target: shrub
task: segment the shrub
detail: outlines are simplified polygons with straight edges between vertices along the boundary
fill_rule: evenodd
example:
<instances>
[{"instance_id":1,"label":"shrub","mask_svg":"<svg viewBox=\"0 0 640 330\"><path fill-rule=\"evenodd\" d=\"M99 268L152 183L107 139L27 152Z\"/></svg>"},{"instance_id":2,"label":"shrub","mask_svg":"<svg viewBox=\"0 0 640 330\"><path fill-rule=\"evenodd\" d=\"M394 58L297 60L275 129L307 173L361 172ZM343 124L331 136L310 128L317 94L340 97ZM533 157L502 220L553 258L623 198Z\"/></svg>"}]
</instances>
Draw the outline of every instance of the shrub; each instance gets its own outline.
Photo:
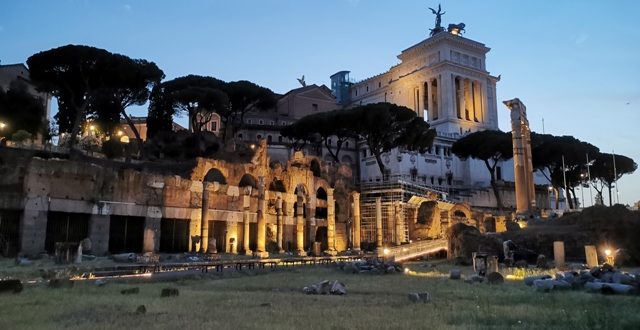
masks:
<instances>
[{"instance_id":1,"label":"shrub","mask_svg":"<svg viewBox=\"0 0 640 330\"><path fill-rule=\"evenodd\" d=\"M81 149L88 151L96 152L100 150L101 146L101 141L96 136L88 135L81 138L80 141L79 145Z\"/></svg>"},{"instance_id":2,"label":"shrub","mask_svg":"<svg viewBox=\"0 0 640 330\"><path fill-rule=\"evenodd\" d=\"M24 130L18 130L18 131L13 134L12 133L11 140L17 143L21 143L32 138L32 134Z\"/></svg>"},{"instance_id":3,"label":"shrub","mask_svg":"<svg viewBox=\"0 0 640 330\"><path fill-rule=\"evenodd\" d=\"M103 143L101 148L102 152L106 157L110 159L122 157L124 153L124 149L122 143L116 139L111 139Z\"/></svg>"}]
</instances>

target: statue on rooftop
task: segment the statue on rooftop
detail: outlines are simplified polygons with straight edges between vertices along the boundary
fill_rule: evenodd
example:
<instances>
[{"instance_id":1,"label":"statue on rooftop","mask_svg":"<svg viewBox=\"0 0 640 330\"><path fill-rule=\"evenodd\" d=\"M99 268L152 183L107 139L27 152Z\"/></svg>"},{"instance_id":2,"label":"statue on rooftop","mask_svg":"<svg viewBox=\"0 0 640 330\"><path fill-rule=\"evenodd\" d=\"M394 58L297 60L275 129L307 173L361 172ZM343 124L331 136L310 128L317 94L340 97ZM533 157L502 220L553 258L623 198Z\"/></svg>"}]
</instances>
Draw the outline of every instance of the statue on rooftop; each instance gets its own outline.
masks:
<instances>
[{"instance_id":1,"label":"statue on rooftop","mask_svg":"<svg viewBox=\"0 0 640 330\"><path fill-rule=\"evenodd\" d=\"M444 32L444 29L441 25L441 16L445 14L447 12L442 12L440 3L438 6L438 10L432 9L434 8L429 8L436 17L435 22L435 27L432 29L430 29L431 33L430 35L432 36L440 32Z\"/></svg>"}]
</instances>

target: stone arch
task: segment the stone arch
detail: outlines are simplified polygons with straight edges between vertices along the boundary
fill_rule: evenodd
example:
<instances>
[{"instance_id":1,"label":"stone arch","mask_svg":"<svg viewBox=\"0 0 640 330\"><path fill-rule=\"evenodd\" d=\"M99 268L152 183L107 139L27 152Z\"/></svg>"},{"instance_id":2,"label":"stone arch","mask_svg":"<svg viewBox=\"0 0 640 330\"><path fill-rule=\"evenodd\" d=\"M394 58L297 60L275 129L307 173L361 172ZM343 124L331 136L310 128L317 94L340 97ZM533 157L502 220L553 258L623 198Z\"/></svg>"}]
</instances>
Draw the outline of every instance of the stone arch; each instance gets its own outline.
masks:
<instances>
[{"instance_id":1,"label":"stone arch","mask_svg":"<svg viewBox=\"0 0 640 330\"><path fill-rule=\"evenodd\" d=\"M431 226L433 222L435 214L438 209L438 203L435 201L426 201L421 203L418 209L418 212L416 220L416 224L419 225Z\"/></svg>"},{"instance_id":2,"label":"stone arch","mask_svg":"<svg viewBox=\"0 0 640 330\"><path fill-rule=\"evenodd\" d=\"M224 175L219 169L215 168L210 168L206 173L206 174L203 178L202 182L217 182L221 184L228 184Z\"/></svg>"},{"instance_id":3,"label":"stone arch","mask_svg":"<svg viewBox=\"0 0 640 330\"><path fill-rule=\"evenodd\" d=\"M273 180L270 184L268 190L276 192L279 192L286 193L286 188L282 180Z\"/></svg>"},{"instance_id":4,"label":"stone arch","mask_svg":"<svg viewBox=\"0 0 640 330\"><path fill-rule=\"evenodd\" d=\"M472 220L472 213L470 207L466 204L456 204L450 211L449 213L453 224L460 222L466 223L470 223Z\"/></svg>"},{"instance_id":5,"label":"stone arch","mask_svg":"<svg viewBox=\"0 0 640 330\"><path fill-rule=\"evenodd\" d=\"M251 174L245 173L241 178L239 181L238 186L239 187L245 187L250 186L254 188L257 188L257 180Z\"/></svg>"}]
</instances>

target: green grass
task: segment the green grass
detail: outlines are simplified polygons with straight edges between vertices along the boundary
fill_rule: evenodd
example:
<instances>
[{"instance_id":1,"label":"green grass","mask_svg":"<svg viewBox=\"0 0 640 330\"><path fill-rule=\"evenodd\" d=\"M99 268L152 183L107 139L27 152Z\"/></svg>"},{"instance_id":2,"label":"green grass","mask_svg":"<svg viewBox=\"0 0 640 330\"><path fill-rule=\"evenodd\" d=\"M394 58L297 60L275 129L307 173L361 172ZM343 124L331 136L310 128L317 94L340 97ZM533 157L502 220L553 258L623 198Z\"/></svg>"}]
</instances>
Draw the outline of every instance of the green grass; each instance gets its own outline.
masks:
<instances>
[{"instance_id":1,"label":"green grass","mask_svg":"<svg viewBox=\"0 0 640 330\"><path fill-rule=\"evenodd\" d=\"M208 275L201 279L190 279L168 282L109 283L101 288L90 282L78 282L73 289L50 289L42 285L27 287L20 295L0 295L0 329L46 328L71 329L119 329L138 328L171 329L446 329L470 328L475 329L601 329L640 328L640 296L606 296L575 291L565 292L539 293L519 281L508 281L502 285L472 284L449 280L444 276L438 276L438 271L446 272L447 264L428 269L420 264L411 264L411 269L424 276L347 274L333 267L312 266L284 269ZM302 287L325 279L332 280L336 279L346 284L348 292L346 296L318 296L302 294ZM407 299L407 292L430 291L433 300L426 304L414 304ZM180 291L180 297L160 298L160 290L166 287L177 287ZM120 289L140 287L139 295L120 295ZM147 314L135 315L138 305L146 305Z\"/></svg>"}]
</instances>

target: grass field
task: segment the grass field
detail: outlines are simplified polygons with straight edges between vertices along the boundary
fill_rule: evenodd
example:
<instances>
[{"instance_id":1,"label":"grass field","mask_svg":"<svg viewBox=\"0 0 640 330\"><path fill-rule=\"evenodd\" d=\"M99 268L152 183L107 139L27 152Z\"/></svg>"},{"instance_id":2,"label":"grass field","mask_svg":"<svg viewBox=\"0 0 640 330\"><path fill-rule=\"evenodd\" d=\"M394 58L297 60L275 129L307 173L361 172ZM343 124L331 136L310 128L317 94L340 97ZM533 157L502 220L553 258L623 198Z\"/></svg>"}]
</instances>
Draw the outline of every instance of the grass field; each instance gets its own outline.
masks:
<instances>
[{"instance_id":1,"label":"grass field","mask_svg":"<svg viewBox=\"0 0 640 330\"><path fill-rule=\"evenodd\" d=\"M431 271L430 276L346 274L333 266L312 266L284 269L207 275L199 279L186 279L170 282L138 282L110 283L100 287L89 281L80 281L71 289L49 289L43 285L29 286L19 295L4 294L0 296L0 329L105 329L151 328L156 329L421 329L493 328L500 329L640 329L640 296L607 296L576 291L566 292L538 293L518 280L500 285L472 284L450 280L444 275L447 265L440 265L443 276ZM348 294L344 296L316 296L303 294L300 288L325 279L332 280L336 279L346 284ZM409 302L407 292L426 291L431 293L432 301L426 304ZM160 291L166 287L176 287L181 291L178 297L160 298ZM136 295L120 295L120 289L139 287L141 292ZM409 266L422 274L428 269L419 264ZM138 315L134 312L139 305L145 305L147 313Z\"/></svg>"}]
</instances>

